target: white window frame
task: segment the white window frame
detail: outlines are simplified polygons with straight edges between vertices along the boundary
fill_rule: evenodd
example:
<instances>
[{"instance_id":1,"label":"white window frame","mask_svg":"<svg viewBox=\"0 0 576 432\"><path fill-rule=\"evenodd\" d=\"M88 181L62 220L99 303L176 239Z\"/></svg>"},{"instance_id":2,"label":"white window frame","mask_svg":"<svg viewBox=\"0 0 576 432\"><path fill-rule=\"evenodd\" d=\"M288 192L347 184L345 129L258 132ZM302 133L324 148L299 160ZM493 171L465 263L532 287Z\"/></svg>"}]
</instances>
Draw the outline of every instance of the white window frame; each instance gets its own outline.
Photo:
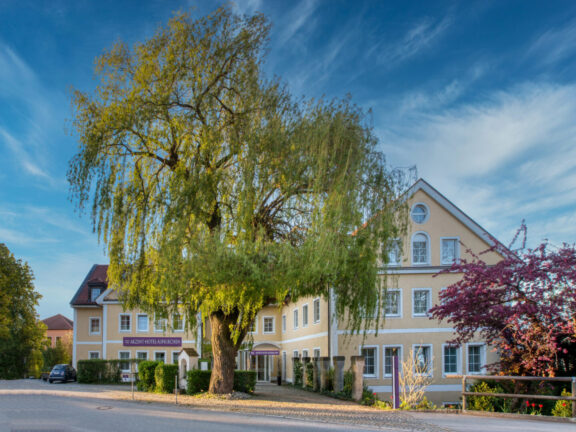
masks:
<instances>
[{"instance_id":1,"label":"white window frame","mask_svg":"<svg viewBox=\"0 0 576 432\"><path fill-rule=\"evenodd\" d=\"M168 322L167 318L156 318L156 315L154 315L154 319L153 326L154 333L165 333L168 329ZM163 326L163 328L159 329L158 324L159 324Z\"/></svg>"},{"instance_id":2,"label":"white window frame","mask_svg":"<svg viewBox=\"0 0 576 432\"><path fill-rule=\"evenodd\" d=\"M136 357L135 358L139 360L148 360L149 358L149 353L148 351L144 351L140 350L135 352ZM142 354L142 353L146 354L146 358L145 359L141 359L137 356L140 354Z\"/></svg>"},{"instance_id":3,"label":"white window frame","mask_svg":"<svg viewBox=\"0 0 576 432\"><path fill-rule=\"evenodd\" d=\"M313 358L319 358L321 355L321 349L320 347L316 347L314 348L313 349ZM316 353L318 353L317 357L316 354Z\"/></svg>"},{"instance_id":4,"label":"white window frame","mask_svg":"<svg viewBox=\"0 0 576 432\"><path fill-rule=\"evenodd\" d=\"M178 365L178 356L180 352L181 351L174 351L174 349L171 353L171 357L172 363L170 364L174 364Z\"/></svg>"},{"instance_id":5,"label":"white window frame","mask_svg":"<svg viewBox=\"0 0 576 432\"><path fill-rule=\"evenodd\" d=\"M423 231L417 231L412 234L411 239L410 247L411 255L411 261L413 266L426 266L430 265L431 261L431 248L430 243L431 245L430 237L428 233ZM427 258L425 262L414 262L414 240L417 235L424 235L426 238L426 258Z\"/></svg>"},{"instance_id":6,"label":"white window frame","mask_svg":"<svg viewBox=\"0 0 576 432\"><path fill-rule=\"evenodd\" d=\"M178 312L172 314L172 328L173 332L179 333L184 332L185 328L185 319L184 315ZM175 321L174 318L177 314L181 319L181 328L176 328L174 324Z\"/></svg>"},{"instance_id":7,"label":"white window frame","mask_svg":"<svg viewBox=\"0 0 576 432\"><path fill-rule=\"evenodd\" d=\"M307 357L309 357L309 350L307 349L302 349L302 358Z\"/></svg>"},{"instance_id":8,"label":"white window frame","mask_svg":"<svg viewBox=\"0 0 576 432\"><path fill-rule=\"evenodd\" d=\"M398 249L398 253L397 258L399 258L395 261L393 261L389 258L391 258L391 250L387 251L388 262L388 266L394 267L401 266L402 262L402 258L401 247L402 243L400 238L395 238L390 241L391 242L390 246L393 247L395 246L393 245L397 245Z\"/></svg>"},{"instance_id":9,"label":"white window frame","mask_svg":"<svg viewBox=\"0 0 576 432\"><path fill-rule=\"evenodd\" d=\"M284 313L284 315L282 315L282 333L285 333L287 329L287 317Z\"/></svg>"},{"instance_id":10,"label":"white window frame","mask_svg":"<svg viewBox=\"0 0 576 432\"><path fill-rule=\"evenodd\" d=\"M485 373L486 359L486 344L481 342L474 343L466 343L466 370L468 375L481 375ZM470 357L469 348L471 347L480 347L480 362L481 362L479 371L473 371L475 372L470 371Z\"/></svg>"},{"instance_id":11,"label":"white window frame","mask_svg":"<svg viewBox=\"0 0 576 432\"><path fill-rule=\"evenodd\" d=\"M454 263L459 263L460 261L460 238L457 236L453 236L451 237L441 237L440 240L440 259L441 265L451 265ZM444 261L443 256L444 240L451 240L455 241L455 258L454 262L448 262Z\"/></svg>"},{"instance_id":12,"label":"white window frame","mask_svg":"<svg viewBox=\"0 0 576 432\"><path fill-rule=\"evenodd\" d=\"M308 318L309 312L309 306L307 302L306 304L302 305L302 328L304 328L308 327L308 322L309 322ZM304 312L305 310L306 312L306 313Z\"/></svg>"},{"instance_id":13,"label":"white window frame","mask_svg":"<svg viewBox=\"0 0 576 432\"><path fill-rule=\"evenodd\" d=\"M375 349L374 362L374 374L363 374L364 379L365 378L372 379L378 379L379 377L379 346L377 345L360 345L359 348L359 355L362 356L362 350L365 349Z\"/></svg>"},{"instance_id":14,"label":"white window frame","mask_svg":"<svg viewBox=\"0 0 576 432\"><path fill-rule=\"evenodd\" d=\"M101 287L94 287L90 289L90 296L91 302L96 302L97 298L103 293L104 289ZM97 290L99 291L98 295L94 296L94 292Z\"/></svg>"},{"instance_id":15,"label":"white window frame","mask_svg":"<svg viewBox=\"0 0 576 432\"><path fill-rule=\"evenodd\" d=\"M442 376L444 377L448 375L461 375L461 362L462 364L461 357L462 359L461 347L451 344L444 343L446 344L442 344ZM456 348L456 372L446 372L445 348Z\"/></svg>"},{"instance_id":16,"label":"white window frame","mask_svg":"<svg viewBox=\"0 0 576 432\"><path fill-rule=\"evenodd\" d=\"M320 298L317 298L313 300L313 324L319 324L321 319L321 309ZM316 303L318 306L318 315L316 318Z\"/></svg>"},{"instance_id":17,"label":"white window frame","mask_svg":"<svg viewBox=\"0 0 576 432\"><path fill-rule=\"evenodd\" d=\"M131 371L130 366L131 352L132 351L121 350L119 351L118 352L118 359L124 361L125 361L128 366L128 368L126 369L121 369L121 372L129 372ZM121 358L121 354L128 354L128 359L123 359Z\"/></svg>"},{"instance_id":18,"label":"white window frame","mask_svg":"<svg viewBox=\"0 0 576 432\"><path fill-rule=\"evenodd\" d=\"M429 316L428 312L432 306L432 289L430 288L412 288L412 317L427 317ZM427 309L425 313L415 312L415 295L416 291L427 291L428 293L428 302Z\"/></svg>"},{"instance_id":19,"label":"white window frame","mask_svg":"<svg viewBox=\"0 0 576 432\"><path fill-rule=\"evenodd\" d=\"M100 335L101 333L101 318L99 317L90 317L89 320L89 335ZM92 329L92 322L94 321L98 321L98 330L97 332L93 332Z\"/></svg>"},{"instance_id":20,"label":"white window frame","mask_svg":"<svg viewBox=\"0 0 576 432\"><path fill-rule=\"evenodd\" d=\"M418 347L428 347L429 349L429 364L428 373L423 375L433 377L434 366L433 345L431 344L420 343L418 344L413 344L412 347L412 354L415 355L418 351ZM413 359L415 365L415 359Z\"/></svg>"},{"instance_id":21,"label":"white window frame","mask_svg":"<svg viewBox=\"0 0 576 432\"><path fill-rule=\"evenodd\" d=\"M275 317L273 316L264 316L262 317L263 327L263 334L275 334ZM267 331L266 328L266 319L271 319L272 321L272 329L271 331Z\"/></svg>"},{"instance_id":22,"label":"white window frame","mask_svg":"<svg viewBox=\"0 0 576 432\"><path fill-rule=\"evenodd\" d=\"M88 351L88 359L100 359L100 351ZM91 356L94 354L96 354L96 356L94 357Z\"/></svg>"},{"instance_id":23,"label":"white window frame","mask_svg":"<svg viewBox=\"0 0 576 432\"><path fill-rule=\"evenodd\" d=\"M149 319L148 314L142 313L138 313L136 317L137 318L136 323L136 331L139 333L145 333L149 332L149 327L150 329L149 323ZM140 326L140 317L146 317L146 327L145 329L141 329Z\"/></svg>"},{"instance_id":24,"label":"white window frame","mask_svg":"<svg viewBox=\"0 0 576 432\"><path fill-rule=\"evenodd\" d=\"M399 351L399 373L401 373L402 369L403 349L403 345L393 344L389 344L391 345L383 345L382 348L382 369L383 377L392 377L392 373L388 374L385 372L386 368L386 349L393 348L397 348Z\"/></svg>"},{"instance_id":25,"label":"white window frame","mask_svg":"<svg viewBox=\"0 0 576 432\"><path fill-rule=\"evenodd\" d=\"M386 313L386 304L384 307L384 313L383 315L387 318L402 318L403 314L403 300L402 289L400 288L389 288L385 290L385 295L389 292L395 292L399 293L398 309L398 313L394 314L390 314ZM386 297L384 301L387 301Z\"/></svg>"},{"instance_id":26,"label":"white window frame","mask_svg":"<svg viewBox=\"0 0 576 432\"><path fill-rule=\"evenodd\" d=\"M293 350L293 354L292 356L293 360L295 358L299 358L299 351L297 350Z\"/></svg>"},{"instance_id":27,"label":"white window frame","mask_svg":"<svg viewBox=\"0 0 576 432\"><path fill-rule=\"evenodd\" d=\"M293 318L293 329L295 330L299 328L299 315L298 308L294 308L292 312Z\"/></svg>"},{"instance_id":28,"label":"white window frame","mask_svg":"<svg viewBox=\"0 0 576 432\"><path fill-rule=\"evenodd\" d=\"M130 333L132 330L132 317L130 313L120 313L118 316L118 329L120 333ZM128 317L129 319L129 324L128 329L122 329L122 317Z\"/></svg>"},{"instance_id":29,"label":"white window frame","mask_svg":"<svg viewBox=\"0 0 576 432\"><path fill-rule=\"evenodd\" d=\"M157 361L156 356L157 354L162 353L164 354L164 362L166 365L166 360L167 354L166 350L157 350L159 351L154 351L154 361Z\"/></svg>"},{"instance_id":30,"label":"white window frame","mask_svg":"<svg viewBox=\"0 0 576 432\"><path fill-rule=\"evenodd\" d=\"M410 210L410 220L414 223L420 225L424 224L429 221L430 215L430 209L428 205L426 203L422 202L417 202L412 205L412 206ZM420 222L415 221L413 218L413 212L417 205L418 206L421 205L426 208L426 215L424 220Z\"/></svg>"}]
</instances>

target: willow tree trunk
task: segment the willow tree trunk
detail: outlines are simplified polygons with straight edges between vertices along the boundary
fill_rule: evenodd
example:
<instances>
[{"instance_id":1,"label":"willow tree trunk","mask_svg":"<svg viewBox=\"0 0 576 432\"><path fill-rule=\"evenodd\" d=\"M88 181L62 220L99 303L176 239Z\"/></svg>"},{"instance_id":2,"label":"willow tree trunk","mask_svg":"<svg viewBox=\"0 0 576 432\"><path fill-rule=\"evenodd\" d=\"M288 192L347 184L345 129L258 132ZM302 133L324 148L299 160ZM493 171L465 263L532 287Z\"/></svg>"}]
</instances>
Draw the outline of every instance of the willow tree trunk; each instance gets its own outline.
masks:
<instances>
[{"instance_id":1,"label":"willow tree trunk","mask_svg":"<svg viewBox=\"0 0 576 432\"><path fill-rule=\"evenodd\" d=\"M236 344L232 339L230 329L237 323L238 314L227 315L220 311L210 314L212 351L213 355L213 366L209 389L209 393L220 394L227 394L233 392L234 372L237 352L241 342L241 337Z\"/></svg>"}]
</instances>

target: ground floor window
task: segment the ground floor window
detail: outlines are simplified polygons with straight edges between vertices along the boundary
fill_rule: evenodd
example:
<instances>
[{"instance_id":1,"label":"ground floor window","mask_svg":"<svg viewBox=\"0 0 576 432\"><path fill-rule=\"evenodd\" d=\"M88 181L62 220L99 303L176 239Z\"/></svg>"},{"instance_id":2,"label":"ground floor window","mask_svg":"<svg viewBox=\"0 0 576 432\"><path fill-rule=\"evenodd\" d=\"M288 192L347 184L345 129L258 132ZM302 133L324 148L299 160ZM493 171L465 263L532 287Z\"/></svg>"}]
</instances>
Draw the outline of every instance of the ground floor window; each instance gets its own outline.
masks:
<instances>
[{"instance_id":1,"label":"ground floor window","mask_svg":"<svg viewBox=\"0 0 576 432\"><path fill-rule=\"evenodd\" d=\"M393 372L393 358L396 354L399 359L399 368L401 370L400 363L402 356L402 346L384 346L384 376L392 376Z\"/></svg>"},{"instance_id":2,"label":"ground floor window","mask_svg":"<svg viewBox=\"0 0 576 432\"><path fill-rule=\"evenodd\" d=\"M100 352L98 351L90 351L89 354L89 359L99 359L100 357Z\"/></svg>"},{"instance_id":3,"label":"ground floor window","mask_svg":"<svg viewBox=\"0 0 576 432\"><path fill-rule=\"evenodd\" d=\"M154 354L154 360L156 361L165 362L166 360L166 353L163 351L156 351Z\"/></svg>"},{"instance_id":4,"label":"ground floor window","mask_svg":"<svg viewBox=\"0 0 576 432\"><path fill-rule=\"evenodd\" d=\"M444 366L443 370L444 374L451 374L458 373L458 360L459 348L452 346L444 346L443 351L443 362Z\"/></svg>"},{"instance_id":5,"label":"ground floor window","mask_svg":"<svg viewBox=\"0 0 576 432\"><path fill-rule=\"evenodd\" d=\"M363 347L361 350L361 355L365 358L364 371L364 376L369 377L376 377L377 355L377 348L373 347Z\"/></svg>"},{"instance_id":6,"label":"ground floor window","mask_svg":"<svg viewBox=\"0 0 576 432\"><path fill-rule=\"evenodd\" d=\"M321 353L320 350L320 348L315 348L313 351L314 358L319 358Z\"/></svg>"},{"instance_id":7,"label":"ground floor window","mask_svg":"<svg viewBox=\"0 0 576 432\"><path fill-rule=\"evenodd\" d=\"M481 373L483 364L482 360L483 354L483 345L468 345L468 373Z\"/></svg>"},{"instance_id":8,"label":"ground floor window","mask_svg":"<svg viewBox=\"0 0 576 432\"><path fill-rule=\"evenodd\" d=\"M414 363L414 372L418 374L427 375L432 375L432 350L430 345L417 345L413 347Z\"/></svg>"},{"instance_id":9,"label":"ground floor window","mask_svg":"<svg viewBox=\"0 0 576 432\"><path fill-rule=\"evenodd\" d=\"M123 360L129 360L131 355L132 354L128 351L121 351L118 353L119 355L118 359ZM130 362L128 361L122 361L124 362L120 362L120 367L121 371L125 372L129 372L130 370Z\"/></svg>"},{"instance_id":10,"label":"ground floor window","mask_svg":"<svg viewBox=\"0 0 576 432\"><path fill-rule=\"evenodd\" d=\"M178 364L178 359L179 351L173 351L172 354L172 363L174 364Z\"/></svg>"}]
</instances>

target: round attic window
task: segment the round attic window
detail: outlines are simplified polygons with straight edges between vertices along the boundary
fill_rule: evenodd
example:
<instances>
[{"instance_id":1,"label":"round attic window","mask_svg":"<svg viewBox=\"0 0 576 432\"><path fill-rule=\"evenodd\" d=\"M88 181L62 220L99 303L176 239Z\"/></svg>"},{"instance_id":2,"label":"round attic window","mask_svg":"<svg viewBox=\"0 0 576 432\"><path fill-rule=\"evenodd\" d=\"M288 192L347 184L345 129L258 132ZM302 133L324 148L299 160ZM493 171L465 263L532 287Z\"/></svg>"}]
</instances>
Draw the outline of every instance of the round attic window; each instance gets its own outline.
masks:
<instances>
[{"instance_id":1,"label":"round attic window","mask_svg":"<svg viewBox=\"0 0 576 432\"><path fill-rule=\"evenodd\" d=\"M412 219L415 223L422 224L426 222L428 220L429 216L429 210L427 206L425 204L421 203L416 203L412 208L411 215Z\"/></svg>"}]
</instances>

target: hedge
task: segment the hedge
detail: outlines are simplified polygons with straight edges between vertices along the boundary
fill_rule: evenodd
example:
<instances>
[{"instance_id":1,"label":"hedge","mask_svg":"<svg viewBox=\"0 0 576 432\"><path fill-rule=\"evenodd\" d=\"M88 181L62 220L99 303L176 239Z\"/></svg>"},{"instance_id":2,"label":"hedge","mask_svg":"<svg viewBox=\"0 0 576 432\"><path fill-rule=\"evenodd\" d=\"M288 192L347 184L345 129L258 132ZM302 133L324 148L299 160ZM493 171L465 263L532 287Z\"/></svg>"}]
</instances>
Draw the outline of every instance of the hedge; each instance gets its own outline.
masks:
<instances>
[{"instance_id":1,"label":"hedge","mask_svg":"<svg viewBox=\"0 0 576 432\"><path fill-rule=\"evenodd\" d=\"M155 372L156 367L162 362L156 361L149 361L145 360L140 362L138 366L138 387L137 385L139 391L154 391L156 385Z\"/></svg>"},{"instance_id":2,"label":"hedge","mask_svg":"<svg viewBox=\"0 0 576 432\"><path fill-rule=\"evenodd\" d=\"M206 391L208 391L212 370L204 371L196 369L188 371L187 376L187 394L194 394ZM234 379L233 390L240 392L253 393L255 389L257 375L255 371L234 370Z\"/></svg>"},{"instance_id":3,"label":"hedge","mask_svg":"<svg viewBox=\"0 0 576 432\"><path fill-rule=\"evenodd\" d=\"M128 360L115 360L93 359L88 360L79 360L77 366L77 377L79 383L121 383L121 372L120 365Z\"/></svg>"},{"instance_id":4,"label":"hedge","mask_svg":"<svg viewBox=\"0 0 576 432\"><path fill-rule=\"evenodd\" d=\"M154 375L155 377L155 386L156 391L163 393L173 393L175 386L175 379L178 375L178 365L174 364L167 364L161 363L156 366Z\"/></svg>"}]
</instances>

